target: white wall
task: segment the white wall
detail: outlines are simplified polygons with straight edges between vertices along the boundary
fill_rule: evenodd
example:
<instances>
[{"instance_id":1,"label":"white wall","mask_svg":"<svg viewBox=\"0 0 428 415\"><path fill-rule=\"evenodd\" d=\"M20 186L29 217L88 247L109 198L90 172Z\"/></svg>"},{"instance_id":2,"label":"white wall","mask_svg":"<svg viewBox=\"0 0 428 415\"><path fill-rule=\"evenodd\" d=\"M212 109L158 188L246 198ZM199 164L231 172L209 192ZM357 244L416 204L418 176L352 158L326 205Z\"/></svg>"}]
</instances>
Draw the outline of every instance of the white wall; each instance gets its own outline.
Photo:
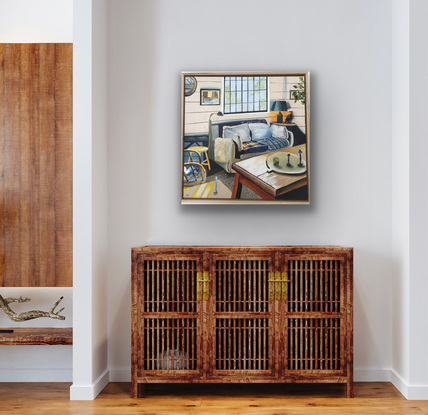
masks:
<instances>
[{"instance_id":1,"label":"white wall","mask_svg":"<svg viewBox=\"0 0 428 415\"><path fill-rule=\"evenodd\" d=\"M130 356L130 248L144 244L338 244L355 247L355 360L356 378L388 379L391 365L391 188L391 69L392 17L390 0L317 1L265 0L262 5L267 17L257 19L257 30L249 31L248 22L253 21L262 3L255 1L220 0L214 3L191 0L126 1L109 0L109 25L109 333L109 357L110 381L129 378ZM269 70L311 71L311 173L312 193L310 206L180 206L181 99L180 76L182 71ZM268 38L273 28L280 27L284 47ZM206 16L218 29L207 28Z\"/></svg>"},{"instance_id":2,"label":"white wall","mask_svg":"<svg viewBox=\"0 0 428 415\"><path fill-rule=\"evenodd\" d=\"M157 66L150 63L157 62L162 51L158 49L157 41L153 31L157 24L159 8L156 1L128 1L126 2L109 2L108 66L109 70L109 120L108 124L109 156L108 196L109 200L109 239L108 282L109 360L110 380L130 380L130 324L131 320L130 299L131 288L130 267L131 254L130 247L144 243L149 237L154 219L148 215L152 184L149 177L154 151L157 126L154 121L153 104L162 109L161 126L166 126L166 132L170 133L169 123L174 122L179 129L176 133L179 140L180 134L180 121L175 111L159 102L156 89L162 79ZM180 73L176 73L177 82L168 101L180 96L175 92L180 90ZM143 140L142 135L153 139ZM164 198L166 204L171 203Z\"/></svg>"},{"instance_id":3,"label":"white wall","mask_svg":"<svg viewBox=\"0 0 428 415\"><path fill-rule=\"evenodd\" d=\"M68 43L73 41L73 0L0 0L0 43Z\"/></svg>"},{"instance_id":4,"label":"white wall","mask_svg":"<svg viewBox=\"0 0 428 415\"><path fill-rule=\"evenodd\" d=\"M409 59L409 0L393 0L393 40L392 56L393 60L392 73L392 160L393 166L399 165L400 169L392 168L392 178L393 184L392 195L392 304L393 335L392 340L392 365L395 376L406 384L409 380L409 308L410 248L409 231L410 217L409 206L410 200L409 183L410 140L409 115L409 92L410 82Z\"/></svg>"},{"instance_id":5,"label":"white wall","mask_svg":"<svg viewBox=\"0 0 428 415\"><path fill-rule=\"evenodd\" d=\"M107 284L108 240L108 163L107 130L108 119L107 104L107 2L103 0L93 0L92 21L92 29L93 33L92 40L92 117L93 122L92 129L93 144L92 153L93 201L92 206L93 238L92 244L93 260L92 274L93 282L93 296L92 311L95 318L92 330L93 346L93 382L107 370L108 348L107 317L108 304L107 299L108 288Z\"/></svg>"},{"instance_id":6,"label":"white wall","mask_svg":"<svg viewBox=\"0 0 428 415\"><path fill-rule=\"evenodd\" d=\"M94 399L108 382L107 357L107 239L108 231L107 216L108 212L107 199L107 67L107 25L107 3L101 0L74 0L74 22L75 32L73 49L74 53L74 81L73 121L74 137L73 146L73 228L74 232L73 251L74 326L73 347L73 384L70 390L70 399L75 400Z\"/></svg>"},{"instance_id":7,"label":"white wall","mask_svg":"<svg viewBox=\"0 0 428 415\"><path fill-rule=\"evenodd\" d=\"M73 42L72 16L73 0L40 0L36 2L32 0L0 0L0 43L26 43ZM72 346L0 346L0 382L27 381L72 381ZM73 288L2 288L0 291L3 296L21 296L31 298L31 303L10 305L17 313L32 309L49 310L60 297L64 297L58 309L66 307L62 313L67 319L63 321L48 319L38 319L22 323L13 323L4 313L0 311L0 327L69 327L73 325Z\"/></svg>"},{"instance_id":8,"label":"white wall","mask_svg":"<svg viewBox=\"0 0 428 415\"><path fill-rule=\"evenodd\" d=\"M425 155L428 153L426 116L428 109L426 98L428 94L428 53L426 46L428 31L426 20L428 13L428 3L423 0L393 0L393 57L392 88L393 93L392 170L393 185L392 200L392 258L393 270L392 313L393 331L392 380L395 386L409 399L428 399L428 319L428 303L425 296L428 291L428 280L425 260L428 249L428 223L426 216L428 205L428 173L426 169Z\"/></svg>"},{"instance_id":9,"label":"white wall","mask_svg":"<svg viewBox=\"0 0 428 415\"><path fill-rule=\"evenodd\" d=\"M409 398L414 399L428 399L428 302L426 298L428 291L428 275L426 263L426 257L428 250L428 222L426 218L428 210L428 172L426 168L426 156L428 152L428 126L426 120L428 109L427 97L428 93L428 51L426 44L428 37L428 27L426 20L428 13L428 3L424 0L410 0L410 46L409 51L410 93L409 97L410 145L409 185L410 205L410 273L409 296L409 321L410 325L409 340L410 369L409 378L410 389Z\"/></svg>"}]
</instances>

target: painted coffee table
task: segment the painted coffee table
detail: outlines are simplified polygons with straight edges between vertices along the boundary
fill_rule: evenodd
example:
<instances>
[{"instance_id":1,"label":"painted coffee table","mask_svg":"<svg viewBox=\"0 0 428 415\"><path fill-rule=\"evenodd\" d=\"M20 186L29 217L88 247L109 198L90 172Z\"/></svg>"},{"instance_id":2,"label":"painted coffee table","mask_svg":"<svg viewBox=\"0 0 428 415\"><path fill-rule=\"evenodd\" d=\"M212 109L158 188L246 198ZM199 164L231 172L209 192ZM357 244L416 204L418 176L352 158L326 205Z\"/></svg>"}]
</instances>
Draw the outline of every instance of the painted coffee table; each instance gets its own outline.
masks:
<instances>
[{"instance_id":1,"label":"painted coffee table","mask_svg":"<svg viewBox=\"0 0 428 415\"><path fill-rule=\"evenodd\" d=\"M232 167L236 172L235 180L232 193L232 199L238 199L241 197L242 185L246 186L263 199L275 200L280 196L290 191L304 186L308 184L308 178L307 171L300 174L285 174L274 171L269 171L266 162L267 158L273 154L269 153L234 163ZM298 156L301 149L302 160L306 161L306 144L281 150L275 153L290 153Z\"/></svg>"}]
</instances>

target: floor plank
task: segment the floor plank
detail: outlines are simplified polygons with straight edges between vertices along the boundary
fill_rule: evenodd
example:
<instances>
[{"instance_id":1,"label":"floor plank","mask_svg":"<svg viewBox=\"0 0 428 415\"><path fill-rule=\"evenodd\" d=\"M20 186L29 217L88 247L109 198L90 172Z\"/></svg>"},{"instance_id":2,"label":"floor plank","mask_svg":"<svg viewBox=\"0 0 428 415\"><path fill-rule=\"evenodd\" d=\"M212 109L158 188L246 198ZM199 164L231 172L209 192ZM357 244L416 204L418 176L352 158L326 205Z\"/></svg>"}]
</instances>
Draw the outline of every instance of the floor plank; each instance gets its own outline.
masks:
<instances>
[{"instance_id":1,"label":"floor plank","mask_svg":"<svg viewBox=\"0 0 428 415\"><path fill-rule=\"evenodd\" d=\"M392 384L386 383L356 383L354 387L355 399L345 399L345 386L334 384L226 384L199 384L195 385L183 384L154 384L144 385L144 397L139 399L130 399L130 383L110 383L94 401L69 401L69 393L70 383L0 383L0 414L29 415L68 415L175 414L232 414L286 415L324 414L341 415L351 414L374 415L428 415L428 401L407 401Z\"/></svg>"}]
</instances>

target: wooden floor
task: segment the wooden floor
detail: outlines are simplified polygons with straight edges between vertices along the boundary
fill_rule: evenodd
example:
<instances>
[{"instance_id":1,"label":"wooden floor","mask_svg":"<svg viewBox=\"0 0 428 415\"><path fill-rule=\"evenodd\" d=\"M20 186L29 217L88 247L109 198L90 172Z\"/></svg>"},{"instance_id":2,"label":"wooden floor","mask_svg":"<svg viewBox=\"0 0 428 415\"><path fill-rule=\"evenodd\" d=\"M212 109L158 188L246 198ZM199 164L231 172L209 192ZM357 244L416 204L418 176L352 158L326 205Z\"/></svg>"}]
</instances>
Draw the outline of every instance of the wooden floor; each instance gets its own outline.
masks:
<instances>
[{"instance_id":1,"label":"wooden floor","mask_svg":"<svg viewBox=\"0 0 428 415\"><path fill-rule=\"evenodd\" d=\"M146 398L130 399L130 383L110 383L95 401L69 401L69 383L0 383L0 414L22 414L59 415L74 414L78 415L163 414L252 414L268 415L321 414L371 414L376 415L413 414L428 415L428 401L408 401L389 383L355 383L355 399L345 399L345 385L315 384L311 385L303 384L236 384L206 385L168 384L148 385L145 390Z\"/></svg>"}]
</instances>

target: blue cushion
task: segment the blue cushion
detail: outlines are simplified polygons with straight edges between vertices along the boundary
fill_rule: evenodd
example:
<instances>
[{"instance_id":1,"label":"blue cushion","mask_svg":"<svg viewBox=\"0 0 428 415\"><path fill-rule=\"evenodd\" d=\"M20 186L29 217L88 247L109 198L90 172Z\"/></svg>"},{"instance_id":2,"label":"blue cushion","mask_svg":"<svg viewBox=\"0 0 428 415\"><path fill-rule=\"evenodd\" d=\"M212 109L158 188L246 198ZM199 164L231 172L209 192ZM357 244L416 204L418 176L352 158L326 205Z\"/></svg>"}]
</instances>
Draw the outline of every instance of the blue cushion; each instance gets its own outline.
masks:
<instances>
[{"instance_id":1,"label":"blue cushion","mask_svg":"<svg viewBox=\"0 0 428 415\"><path fill-rule=\"evenodd\" d=\"M288 147L290 144L288 140L284 138L272 137L267 139L263 141L268 145L269 151L279 150L280 149Z\"/></svg>"},{"instance_id":2,"label":"blue cushion","mask_svg":"<svg viewBox=\"0 0 428 415\"><path fill-rule=\"evenodd\" d=\"M256 141L268 138L272 136L272 132L268 125L267 124L259 123L249 123L249 128L251 132L252 140Z\"/></svg>"}]
</instances>

